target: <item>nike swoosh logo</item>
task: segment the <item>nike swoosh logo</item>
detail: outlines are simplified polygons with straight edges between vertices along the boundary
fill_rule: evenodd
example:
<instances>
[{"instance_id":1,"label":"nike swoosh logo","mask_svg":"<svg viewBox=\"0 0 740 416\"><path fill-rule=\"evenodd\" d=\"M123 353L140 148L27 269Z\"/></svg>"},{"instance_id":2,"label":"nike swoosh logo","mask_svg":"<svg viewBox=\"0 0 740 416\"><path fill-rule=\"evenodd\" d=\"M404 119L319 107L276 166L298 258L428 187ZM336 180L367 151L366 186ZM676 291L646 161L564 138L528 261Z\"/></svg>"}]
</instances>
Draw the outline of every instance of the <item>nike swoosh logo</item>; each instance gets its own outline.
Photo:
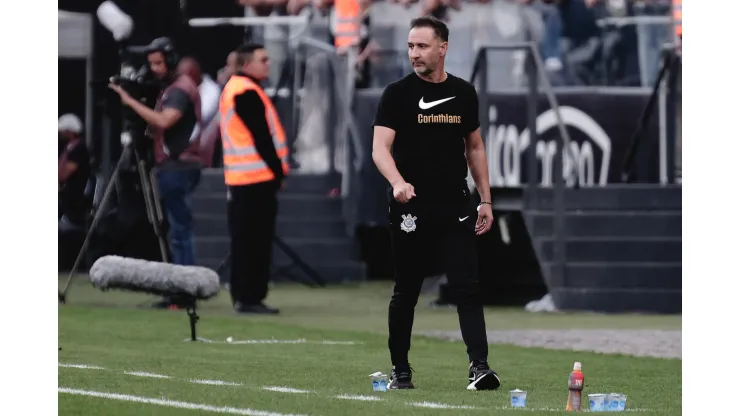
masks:
<instances>
[{"instance_id":1,"label":"nike swoosh logo","mask_svg":"<svg viewBox=\"0 0 740 416\"><path fill-rule=\"evenodd\" d=\"M425 103L423 97L420 99L419 104L419 108L423 110L425 110L433 107L453 99L456 97L453 97L455 96L447 98L438 100L427 103Z\"/></svg>"},{"instance_id":2,"label":"nike swoosh logo","mask_svg":"<svg viewBox=\"0 0 740 416\"><path fill-rule=\"evenodd\" d=\"M467 217L459 218L460 223L461 222L467 219L468 217L469 219L469 216L465 216Z\"/></svg>"}]
</instances>

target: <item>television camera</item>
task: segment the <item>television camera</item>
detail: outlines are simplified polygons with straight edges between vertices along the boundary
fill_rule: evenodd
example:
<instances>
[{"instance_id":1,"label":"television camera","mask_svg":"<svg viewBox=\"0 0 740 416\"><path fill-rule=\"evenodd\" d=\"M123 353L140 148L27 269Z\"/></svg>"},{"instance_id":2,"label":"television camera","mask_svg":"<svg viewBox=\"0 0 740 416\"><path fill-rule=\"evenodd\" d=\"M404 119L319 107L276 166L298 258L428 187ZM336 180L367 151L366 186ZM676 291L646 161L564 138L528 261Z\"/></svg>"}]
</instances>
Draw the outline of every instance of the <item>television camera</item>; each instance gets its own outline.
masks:
<instances>
[{"instance_id":1,"label":"television camera","mask_svg":"<svg viewBox=\"0 0 740 416\"><path fill-rule=\"evenodd\" d=\"M121 133L120 140L123 147L120 157L111 175L99 204L95 209L93 218L82 246L71 270L64 288L59 294L59 303L66 304L66 295L86 252L100 220L107 213L114 189L118 188L118 205L131 205L125 201L133 193L143 196L147 218L157 238L162 262L168 262L169 256L168 246L164 237L164 215L159 196L153 163L153 140L146 140L147 132L147 123L128 106L121 106ZM120 49L119 54L121 63L119 73L102 82L95 82L98 86L107 88L108 84L119 85L132 97L153 109L161 92L166 88L166 84L155 77L146 61L146 54L156 48L155 41L149 46L134 46ZM136 64L143 61L138 70ZM108 99L112 98L113 94L107 94ZM139 179L131 182L132 177Z\"/></svg>"},{"instance_id":2,"label":"television camera","mask_svg":"<svg viewBox=\"0 0 740 416\"><path fill-rule=\"evenodd\" d=\"M150 70L148 63L144 62L137 71L134 59L136 55L122 53L120 71L119 73L109 78L109 83L121 86L130 96L141 102L151 108L154 108L159 94L166 86L163 82L157 79ZM133 136L142 136L146 128L146 122L134 112L130 107L125 106L122 108L123 132L137 132L141 133ZM142 50L146 47L133 47L129 50Z\"/></svg>"}]
</instances>

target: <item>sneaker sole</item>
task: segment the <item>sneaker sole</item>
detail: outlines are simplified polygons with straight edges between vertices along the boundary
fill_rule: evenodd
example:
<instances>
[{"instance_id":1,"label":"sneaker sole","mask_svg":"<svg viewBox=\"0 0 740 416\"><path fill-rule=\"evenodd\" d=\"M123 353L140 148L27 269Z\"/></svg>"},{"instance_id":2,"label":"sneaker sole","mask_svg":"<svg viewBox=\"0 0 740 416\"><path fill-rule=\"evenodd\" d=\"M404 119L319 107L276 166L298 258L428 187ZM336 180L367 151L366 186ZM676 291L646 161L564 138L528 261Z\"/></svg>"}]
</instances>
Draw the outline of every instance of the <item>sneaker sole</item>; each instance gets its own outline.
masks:
<instances>
[{"instance_id":1,"label":"sneaker sole","mask_svg":"<svg viewBox=\"0 0 740 416\"><path fill-rule=\"evenodd\" d=\"M406 385L399 385L389 386L390 391L391 390L402 389L413 389L415 388L413 384L408 384Z\"/></svg>"},{"instance_id":2,"label":"sneaker sole","mask_svg":"<svg viewBox=\"0 0 740 416\"><path fill-rule=\"evenodd\" d=\"M468 385L467 390L476 390L480 391L487 390L495 390L499 388L501 383L499 377L494 373L488 373Z\"/></svg>"}]
</instances>

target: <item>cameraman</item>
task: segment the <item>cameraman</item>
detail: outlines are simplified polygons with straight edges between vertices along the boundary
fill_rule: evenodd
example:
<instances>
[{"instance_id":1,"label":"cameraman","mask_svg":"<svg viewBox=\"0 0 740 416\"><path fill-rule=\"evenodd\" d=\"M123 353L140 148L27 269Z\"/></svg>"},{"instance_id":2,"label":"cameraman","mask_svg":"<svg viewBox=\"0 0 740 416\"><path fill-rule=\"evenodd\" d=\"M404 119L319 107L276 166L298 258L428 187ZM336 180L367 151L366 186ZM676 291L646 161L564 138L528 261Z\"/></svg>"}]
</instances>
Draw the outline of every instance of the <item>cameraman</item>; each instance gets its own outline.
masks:
<instances>
[{"instance_id":1,"label":"cameraman","mask_svg":"<svg viewBox=\"0 0 740 416\"><path fill-rule=\"evenodd\" d=\"M149 124L149 137L153 138L157 185L169 225L169 241L173 264L186 265L195 265L193 235L193 220L190 201L192 193L200 181L202 163L199 153L199 133L195 131L200 125L201 102L197 85L189 74L175 72L177 59L174 47L168 38L157 38L143 50L147 55L149 71L166 86L153 109L135 99L119 85L112 84L108 86L119 94L124 105L128 106ZM159 307L169 307L178 302L165 300Z\"/></svg>"}]
</instances>

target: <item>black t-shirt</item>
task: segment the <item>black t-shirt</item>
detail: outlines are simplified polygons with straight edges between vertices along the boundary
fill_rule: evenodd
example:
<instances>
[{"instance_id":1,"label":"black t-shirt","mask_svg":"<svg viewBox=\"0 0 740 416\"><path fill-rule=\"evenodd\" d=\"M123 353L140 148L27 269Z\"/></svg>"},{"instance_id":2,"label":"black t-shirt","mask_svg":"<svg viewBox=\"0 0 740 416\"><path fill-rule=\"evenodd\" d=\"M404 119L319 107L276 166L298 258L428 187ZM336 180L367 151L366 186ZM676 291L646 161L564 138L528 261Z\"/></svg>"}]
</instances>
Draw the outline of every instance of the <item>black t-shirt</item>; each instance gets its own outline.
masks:
<instances>
[{"instance_id":1,"label":"black t-shirt","mask_svg":"<svg viewBox=\"0 0 740 416\"><path fill-rule=\"evenodd\" d=\"M78 167L67 179L64 183L62 189L59 193L62 213L66 215L72 222L80 224L84 221L85 215L85 207L84 192L90 177L90 162L88 149L84 143L78 142L73 148L69 150L67 161L76 163Z\"/></svg>"},{"instance_id":2,"label":"black t-shirt","mask_svg":"<svg viewBox=\"0 0 740 416\"><path fill-rule=\"evenodd\" d=\"M169 108L173 108L178 110L182 113L182 117L172 126L164 132L164 139L167 150L172 159L167 161L162 164L161 168L168 168L193 165L192 163L180 161L175 159L190 145L190 139L197 123L197 117L195 111L195 105L186 92L178 88L172 88L163 98L162 105L162 109Z\"/></svg>"},{"instance_id":3,"label":"black t-shirt","mask_svg":"<svg viewBox=\"0 0 740 416\"><path fill-rule=\"evenodd\" d=\"M401 79L388 85L382 94L373 126L385 126L396 132L392 150L392 154L397 167L404 180L414 186L418 201L446 199L456 200L461 195L469 196L466 181L468 170L465 154L465 137L479 127L477 94L473 86L465 80L448 74L447 79L440 83L432 83L421 79L414 72Z\"/></svg>"}]
</instances>

